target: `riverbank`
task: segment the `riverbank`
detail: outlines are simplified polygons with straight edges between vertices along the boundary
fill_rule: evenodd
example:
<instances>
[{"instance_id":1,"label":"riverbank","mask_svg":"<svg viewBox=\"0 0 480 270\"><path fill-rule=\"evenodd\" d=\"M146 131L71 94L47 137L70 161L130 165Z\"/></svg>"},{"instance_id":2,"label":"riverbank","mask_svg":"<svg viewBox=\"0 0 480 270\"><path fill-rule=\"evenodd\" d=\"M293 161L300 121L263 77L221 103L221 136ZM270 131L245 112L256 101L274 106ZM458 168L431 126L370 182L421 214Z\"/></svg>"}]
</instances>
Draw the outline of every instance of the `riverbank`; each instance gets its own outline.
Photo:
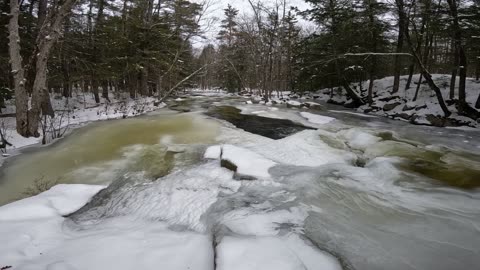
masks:
<instances>
[{"instance_id":1,"label":"riverbank","mask_svg":"<svg viewBox=\"0 0 480 270\"><path fill-rule=\"evenodd\" d=\"M373 103L370 105L363 105L357 108L351 108L350 104L351 100L347 98L345 91L341 88L325 89L310 92L298 93L285 92L279 93L275 93L270 103L275 103L286 104L291 107L308 108L313 104L309 101L315 100L343 106L349 108L358 113L387 117L391 119L407 122L417 125L424 125L442 127L463 127L480 128L480 119L474 119L459 115L454 102L449 100L450 80L450 75L440 74L433 74L432 76L435 82L440 89L449 109L453 114L445 118L435 94L424 81L418 86L418 80L419 74L413 76L411 87L405 91L405 87L408 76L401 76L399 92L393 94L391 93L393 85L393 77L388 77L376 80L373 88ZM474 109L480 93L480 82L468 77L466 86L467 90L466 101ZM361 84L356 83L351 85L353 89L363 97L366 97L369 82L366 81ZM252 102L257 103L264 103L261 97L257 96L252 96ZM418 95L416 101L413 102L417 86L419 87ZM246 96L251 95L245 93Z\"/></svg>"},{"instance_id":2,"label":"riverbank","mask_svg":"<svg viewBox=\"0 0 480 270\"><path fill-rule=\"evenodd\" d=\"M53 121L48 121L46 125L42 123L42 127L46 126L46 143L50 143L55 140L61 138L73 129L80 127L91 122L106 120L127 118L142 115L153 111L165 107L164 103L159 104L156 97L142 97L135 99L131 99L127 96L119 96L111 97L109 101L102 98L100 103L96 103L93 95L79 94L71 98L66 98L60 97L52 99L52 105L55 111L56 115ZM5 139L11 144L6 146L0 159L0 165L6 157L17 154L20 149L30 146L42 143L43 137L36 138L34 137L26 138L20 135L16 130L16 126L14 100L8 100L5 108L1 113L8 116L0 118L0 127Z\"/></svg>"}]
</instances>

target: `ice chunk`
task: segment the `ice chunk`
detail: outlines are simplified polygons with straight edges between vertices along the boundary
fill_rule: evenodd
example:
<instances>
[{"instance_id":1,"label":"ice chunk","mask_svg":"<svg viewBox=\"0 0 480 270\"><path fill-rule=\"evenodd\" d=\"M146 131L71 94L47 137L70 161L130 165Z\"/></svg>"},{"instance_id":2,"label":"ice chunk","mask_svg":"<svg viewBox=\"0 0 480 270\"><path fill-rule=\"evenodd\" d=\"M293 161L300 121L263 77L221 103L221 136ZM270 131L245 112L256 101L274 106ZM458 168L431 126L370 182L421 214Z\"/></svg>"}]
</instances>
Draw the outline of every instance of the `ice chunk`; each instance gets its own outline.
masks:
<instances>
[{"instance_id":1,"label":"ice chunk","mask_svg":"<svg viewBox=\"0 0 480 270\"><path fill-rule=\"evenodd\" d=\"M204 155L204 158L209 159L220 159L221 153L221 146L219 145L216 145L208 147Z\"/></svg>"},{"instance_id":2,"label":"ice chunk","mask_svg":"<svg viewBox=\"0 0 480 270\"><path fill-rule=\"evenodd\" d=\"M261 178L266 178L270 177L268 170L272 167L276 165L276 163L250 150L236 146L232 145L224 145L221 150L222 154L221 159L223 160L227 160L232 163L237 167L236 171L238 174L251 176ZM218 153L218 147L212 147L206 150L205 156L213 156Z\"/></svg>"}]
</instances>

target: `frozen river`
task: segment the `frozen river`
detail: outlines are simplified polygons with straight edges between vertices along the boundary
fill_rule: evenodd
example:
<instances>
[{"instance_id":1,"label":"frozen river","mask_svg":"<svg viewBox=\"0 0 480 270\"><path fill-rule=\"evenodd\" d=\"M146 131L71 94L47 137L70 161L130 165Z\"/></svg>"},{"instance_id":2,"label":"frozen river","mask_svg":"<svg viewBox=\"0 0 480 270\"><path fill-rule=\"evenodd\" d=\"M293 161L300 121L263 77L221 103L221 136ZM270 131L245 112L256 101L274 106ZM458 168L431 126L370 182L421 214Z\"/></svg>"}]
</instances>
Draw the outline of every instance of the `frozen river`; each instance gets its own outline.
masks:
<instances>
[{"instance_id":1,"label":"frozen river","mask_svg":"<svg viewBox=\"0 0 480 270\"><path fill-rule=\"evenodd\" d=\"M0 181L0 205L23 197L26 190L45 181L77 185L59 185L40 195L0 207L0 268L8 265L15 269L218 269L226 270L279 269L357 269L361 270L392 269L422 269L427 270L476 269L480 263L480 131L426 127L360 114L325 105L319 110L289 109L281 107L247 104L240 98L192 97L171 106L186 112L180 113L165 109L147 116L123 120L94 123L74 131L67 137L48 147L31 148L4 164ZM227 160L235 165L236 173L221 166Z\"/></svg>"}]
</instances>

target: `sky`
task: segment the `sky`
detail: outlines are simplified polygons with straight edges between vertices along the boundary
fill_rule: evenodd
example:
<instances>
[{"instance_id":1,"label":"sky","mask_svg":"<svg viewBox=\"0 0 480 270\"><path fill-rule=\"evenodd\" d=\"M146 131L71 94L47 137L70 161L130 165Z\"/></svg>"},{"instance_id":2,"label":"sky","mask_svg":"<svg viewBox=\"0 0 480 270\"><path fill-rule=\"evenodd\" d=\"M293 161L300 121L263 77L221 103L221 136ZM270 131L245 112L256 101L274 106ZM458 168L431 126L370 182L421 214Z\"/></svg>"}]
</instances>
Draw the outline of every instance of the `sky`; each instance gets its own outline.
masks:
<instances>
[{"instance_id":1,"label":"sky","mask_svg":"<svg viewBox=\"0 0 480 270\"><path fill-rule=\"evenodd\" d=\"M216 43L216 38L219 31L220 25L224 15L224 9L227 8L228 4L239 10L239 16L246 15L252 15L253 13L248 0L193 0L191 2L203 3L208 1L206 12L202 20L201 25L205 32L205 38L198 38L193 41L196 48L200 48L209 43ZM287 6L295 6L302 10L308 9L311 6L303 0L287 0ZM262 4L267 5L274 5L276 1L283 1L281 0L261 0ZM304 24L308 22L299 20ZM254 4L257 0L253 0Z\"/></svg>"}]
</instances>

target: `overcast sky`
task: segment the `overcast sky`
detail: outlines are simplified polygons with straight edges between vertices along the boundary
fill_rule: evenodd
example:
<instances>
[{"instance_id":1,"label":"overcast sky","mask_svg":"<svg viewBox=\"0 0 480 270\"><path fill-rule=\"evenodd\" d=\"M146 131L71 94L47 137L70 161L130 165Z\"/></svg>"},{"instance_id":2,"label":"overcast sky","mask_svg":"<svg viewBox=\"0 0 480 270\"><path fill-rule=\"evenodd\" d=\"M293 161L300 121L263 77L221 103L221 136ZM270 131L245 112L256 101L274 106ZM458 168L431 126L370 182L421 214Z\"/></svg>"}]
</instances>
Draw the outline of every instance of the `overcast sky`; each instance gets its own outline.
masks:
<instances>
[{"instance_id":1,"label":"overcast sky","mask_svg":"<svg viewBox=\"0 0 480 270\"><path fill-rule=\"evenodd\" d=\"M219 27L224 16L224 9L227 8L228 4L239 10L239 17L243 14L251 15L253 13L248 0L209 0L209 6L203 20L201 24L205 31L206 39L194 39L194 46L199 48L206 44L211 43L216 43L216 39L219 29ZM302 0L287 0L287 6L295 6L302 10L309 8L309 4L308 4ZM262 4L267 5L274 5L276 1L283 1L281 0L261 0ZM206 0L191 0L193 2L202 3ZM254 4L257 0L253 0Z\"/></svg>"}]
</instances>

